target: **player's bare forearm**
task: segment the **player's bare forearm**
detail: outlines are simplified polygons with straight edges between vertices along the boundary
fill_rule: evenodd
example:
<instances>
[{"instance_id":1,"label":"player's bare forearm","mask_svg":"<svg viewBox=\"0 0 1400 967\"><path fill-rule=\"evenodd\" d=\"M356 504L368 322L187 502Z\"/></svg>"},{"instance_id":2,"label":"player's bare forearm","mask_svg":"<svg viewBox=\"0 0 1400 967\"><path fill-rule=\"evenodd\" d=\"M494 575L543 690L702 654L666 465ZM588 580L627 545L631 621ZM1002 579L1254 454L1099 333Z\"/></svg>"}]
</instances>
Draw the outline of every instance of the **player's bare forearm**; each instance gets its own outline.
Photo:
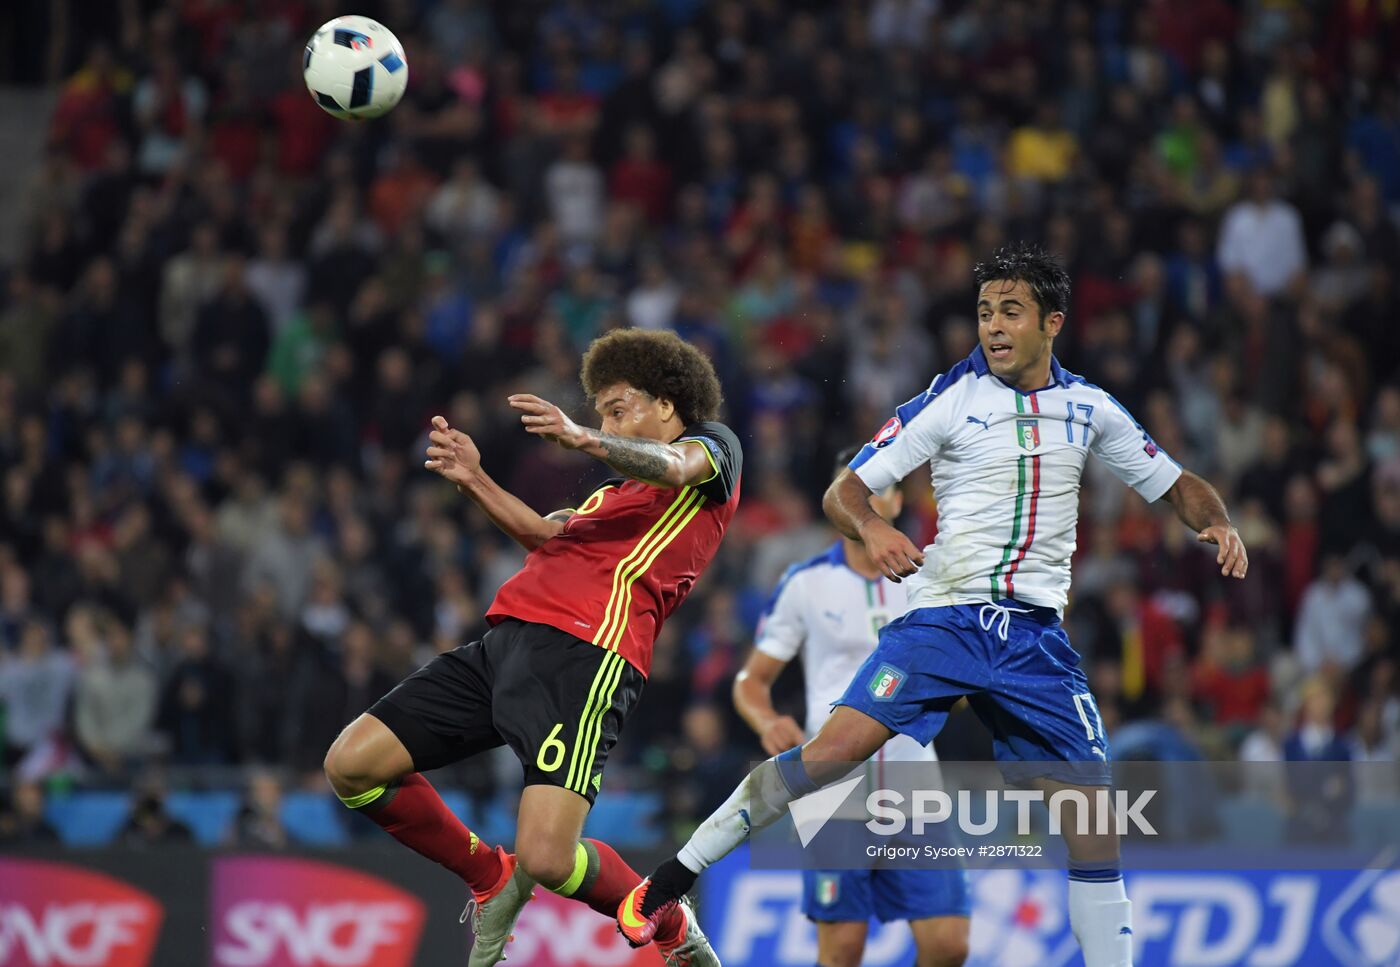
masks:
<instances>
[{"instance_id":1,"label":"player's bare forearm","mask_svg":"<svg viewBox=\"0 0 1400 967\"><path fill-rule=\"evenodd\" d=\"M739 715L756 733L761 735L764 729L777 714L771 699L771 682L754 673L751 668L747 667L738 673L733 685L732 696L735 708Z\"/></svg>"},{"instance_id":2,"label":"player's bare forearm","mask_svg":"<svg viewBox=\"0 0 1400 967\"><path fill-rule=\"evenodd\" d=\"M478 468L458 484L458 490L473 500L500 530L527 550L534 550L563 529L565 523L552 514L547 518L540 515L521 500L497 484L484 470Z\"/></svg>"},{"instance_id":3,"label":"player's bare forearm","mask_svg":"<svg viewBox=\"0 0 1400 967\"><path fill-rule=\"evenodd\" d=\"M581 426L575 422L556 405L530 394L514 394L509 399L512 407L522 412L521 422L530 433L553 441L566 448L587 453L628 477L652 485L671 488L696 485L713 477L715 468L707 447L695 440L696 446L680 446L653 439L620 436Z\"/></svg>"},{"instance_id":4,"label":"player's bare forearm","mask_svg":"<svg viewBox=\"0 0 1400 967\"><path fill-rule=\"evenodd\" d=\"M872 492L854 471L846 470L828 488L823 499L823 511L834 527L843 535L854 540L861 540L861 529L873 520L881 520L870 504Z\"/></svg>"},{"instance_id":5,"label":"player's bare forearm","mask_svg":"<svg viewBox=\"0 0 1400 967\"><path fill-rule=\"evenodd\" d=\"M787 663L755 649L737 676L733 688L733 699L737 711L758 736L766 754L775 755L801 744L807 739L801 726L790 716L779 713L772 704L771 688Z\"/></svg>"},{"instance_id":6,"label":"player's bare forearm","mask_svg":"<svg viewBox=\"0 0 1400 967\"><path fill-rule=\"evenodd\" d=\"M1181 520L1189 527L1198 532L1212 526L1230 526L1229 515L1219 494L1207 481L1189 471L1184 471L1165 496L1173 506Z\"/></svg>"},{"instance_id":7,"label":"player's bare forearm","mask_svg":"<svg viewBox=\"0 0 1400 967\"><path fill-rule=\"evenodd\" d=\"M1218 545L1217 564L1221 566L1222 575L1242 578L1247 574L1248 564L1247 551L1237 531L1231 523L1225 506L1219 494L1207 481L1188 471L1184 471L1164 496L1173 506L1180 520L1197 532L1197 541Z\"/></svg>"},{"instance_id":8,"label":"player's bare forearm","mask_svg":"<svg viewBox=\"0 0 1400 967\"><path fill-rule=\"evenodd\" d=\"M847 468L829 488L823 499L823 510L835 527L845 536L862 542L871 560L885 576L897 583L916 572L924 564L924 553L899 530L881 517L870 504L872 492L858 475Z\"/></svg>"},{"instance_id":9,"label":"player's bare forearm","mask_svg":"<svg viewBox=\"0 0 1400 967\"><path fill-rule=\"evenodd\" d=\"M591 431L592 440L580 449L628 477L642 482L665 487L678 487L686 484L686 453L675 445L647 439L623 437L598 431Z\"/></svg>"}]
</instances>

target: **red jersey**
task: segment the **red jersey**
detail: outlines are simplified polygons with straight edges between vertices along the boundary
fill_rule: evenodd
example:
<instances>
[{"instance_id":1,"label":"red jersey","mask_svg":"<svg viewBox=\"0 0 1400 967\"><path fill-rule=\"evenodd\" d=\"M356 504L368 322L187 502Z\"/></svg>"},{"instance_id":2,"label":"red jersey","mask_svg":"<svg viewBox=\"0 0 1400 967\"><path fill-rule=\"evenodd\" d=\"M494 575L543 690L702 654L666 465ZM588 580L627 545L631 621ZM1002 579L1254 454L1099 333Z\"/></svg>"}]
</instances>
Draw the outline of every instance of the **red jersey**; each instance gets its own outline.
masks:
<instances>
[{"instance_id":1,"label":"red jersey","mask_svg":"<svg viewBox=\"0 0 1400 967\"><path fill-rule=\"evenodd\" d=\"M739 502L742 451L737 437L723 424L708 422L689 426L676 442L691 441L706 448L715 473L703 483L674 489L659 487L632 480L612 480L600 487L570 517L561 532L527 555L523 568L500 588L486 616L492 624L507 617L548 625L618 653L644 675L648 674L654 641L664 621L677 608L714 555Z\"/></svg>"}]
</instances>

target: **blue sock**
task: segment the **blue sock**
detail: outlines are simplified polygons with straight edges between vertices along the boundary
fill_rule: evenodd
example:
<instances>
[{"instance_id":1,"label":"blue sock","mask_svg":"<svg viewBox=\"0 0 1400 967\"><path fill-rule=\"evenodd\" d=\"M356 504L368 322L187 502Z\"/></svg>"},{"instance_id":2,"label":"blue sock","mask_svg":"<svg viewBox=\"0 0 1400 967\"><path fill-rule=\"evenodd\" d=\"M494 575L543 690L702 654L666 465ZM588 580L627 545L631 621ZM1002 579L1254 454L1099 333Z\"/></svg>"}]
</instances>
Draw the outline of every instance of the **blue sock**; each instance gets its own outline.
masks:
<instances>
[{"instance_id":1,"label":"blue sock","mask_svg":"<svg viewBox=\"0 0 1400 967\"><path fill-rule=\"evenodd\" d=\"M817 790L819 786L809 775L801 758L802 748L799 746L777 755L775 759L781 778L791 794L795 797L801 797Z\"/></svg>"}]
</instances>

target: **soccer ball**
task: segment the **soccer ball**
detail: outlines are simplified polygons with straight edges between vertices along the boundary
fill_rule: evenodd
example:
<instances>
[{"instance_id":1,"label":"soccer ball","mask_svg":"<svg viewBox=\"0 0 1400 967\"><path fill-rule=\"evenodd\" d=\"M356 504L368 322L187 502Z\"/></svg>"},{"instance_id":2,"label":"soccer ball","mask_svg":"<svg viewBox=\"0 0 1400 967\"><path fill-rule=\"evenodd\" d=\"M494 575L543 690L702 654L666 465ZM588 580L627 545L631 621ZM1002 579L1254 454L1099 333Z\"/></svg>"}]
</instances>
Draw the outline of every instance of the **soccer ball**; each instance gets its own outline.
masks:
<instances>
[{"instance_id":1,"label":"soccer ball","mask_svg":"<svg viewBox=\"0 0 1400 967\"><path fill-rule=\"evenodd\" d=\"M379 117L391 110L402 98L407 82L408 70L402 45L386 27L365 16L346 16L331 20L318 29L306 45L303 64L304 78L309 91L319 106L337 118L359 120Z\"/></svg>"}]
</instances>

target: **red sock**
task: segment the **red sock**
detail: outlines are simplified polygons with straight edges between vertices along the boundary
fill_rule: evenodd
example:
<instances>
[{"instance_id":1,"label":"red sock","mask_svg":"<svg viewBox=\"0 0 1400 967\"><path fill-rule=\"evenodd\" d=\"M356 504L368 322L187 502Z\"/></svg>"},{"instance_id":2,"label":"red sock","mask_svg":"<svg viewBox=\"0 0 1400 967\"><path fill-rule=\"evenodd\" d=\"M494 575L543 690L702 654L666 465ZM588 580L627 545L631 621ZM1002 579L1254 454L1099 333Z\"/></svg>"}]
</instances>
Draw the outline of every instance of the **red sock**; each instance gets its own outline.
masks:
<instances>
[{"instance_id":1,"label":"red sock","mask_svg":"<svg viewBox=\"0 0 1400 967\"><path fill-rule=\"evenodd\" d=\"M592 839L585 839L580 842L586 854L584 858L587 867L582 879L574 890L565 895L584 903L597 912L611 919L617 915L617 910L624 897L644 879L634 870L607 843ZM677 941L686 924L680 909L672 909L664 918L657 932L657 939L669 942Z\"/></svg>"},{"instance_id":2,"label":"red sock","mask_svg":"<svg viewBox=\"0 0 1400 967\"><path fill-rule=\"evenodd\" d=\"M485 845L451 812L432 786L421 774L413 773L390 785L382 796L359 810L405 846L457 873L475 892L486 892L496 885L502 875L502 864L496 852Z\"/></svg>"}]
</instances>

